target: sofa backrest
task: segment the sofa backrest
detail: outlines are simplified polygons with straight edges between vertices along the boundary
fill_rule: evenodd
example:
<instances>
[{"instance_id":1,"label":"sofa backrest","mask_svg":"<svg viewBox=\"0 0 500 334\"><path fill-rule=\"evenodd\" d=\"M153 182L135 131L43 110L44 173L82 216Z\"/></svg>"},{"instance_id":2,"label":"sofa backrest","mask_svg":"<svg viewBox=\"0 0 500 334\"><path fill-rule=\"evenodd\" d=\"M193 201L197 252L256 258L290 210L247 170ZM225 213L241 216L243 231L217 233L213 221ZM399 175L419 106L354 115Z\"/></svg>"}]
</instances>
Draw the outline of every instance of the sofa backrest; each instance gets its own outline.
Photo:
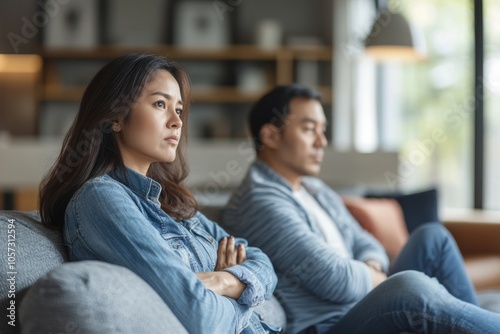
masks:
<instances>
[{"instance_id":1,"label":"sofa backrest","mask_svg":"<svg viewBox=\"0 0 500 334\"><path fill-rule=\"evenodd\" d=\"M0 306L1 310L0 333L19 333L19 307L27 289L42 276L52 269L67 261L69 257L63 242L61 233L50 229L41 224L40 215L35 211L0 211L0 234L2 249L8 248L0 257L0 267L2 271L2 284L0 284ZM4 276L8 283L4 285ZM9 322L16 325L12 326Z\"/></svg>"}]
</instances>

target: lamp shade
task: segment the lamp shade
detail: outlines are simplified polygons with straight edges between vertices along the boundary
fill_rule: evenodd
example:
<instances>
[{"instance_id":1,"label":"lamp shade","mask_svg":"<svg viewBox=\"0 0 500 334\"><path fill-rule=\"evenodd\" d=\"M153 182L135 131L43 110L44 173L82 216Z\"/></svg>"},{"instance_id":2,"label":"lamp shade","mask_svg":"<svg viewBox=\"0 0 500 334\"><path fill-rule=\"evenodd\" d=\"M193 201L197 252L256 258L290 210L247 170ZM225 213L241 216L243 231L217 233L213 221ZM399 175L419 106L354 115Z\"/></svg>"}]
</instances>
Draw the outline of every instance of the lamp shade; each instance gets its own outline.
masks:
<instances>
[{"instance_id":1,"label":"lamp shade","mask_svg":"<svg viewBox=\"0 0 500 334\"><path fill-rule=\"evenodd\" d=\"M422 37L416 29L412 27L403 15L398 13L392 13L388 11L383 11L378 16L372 27L371 31L365 40L365 50L367 54L378 60L389 60L412 61L417 61L425 59L426 50L424 42Z\"/></svg>"}]
</instances>

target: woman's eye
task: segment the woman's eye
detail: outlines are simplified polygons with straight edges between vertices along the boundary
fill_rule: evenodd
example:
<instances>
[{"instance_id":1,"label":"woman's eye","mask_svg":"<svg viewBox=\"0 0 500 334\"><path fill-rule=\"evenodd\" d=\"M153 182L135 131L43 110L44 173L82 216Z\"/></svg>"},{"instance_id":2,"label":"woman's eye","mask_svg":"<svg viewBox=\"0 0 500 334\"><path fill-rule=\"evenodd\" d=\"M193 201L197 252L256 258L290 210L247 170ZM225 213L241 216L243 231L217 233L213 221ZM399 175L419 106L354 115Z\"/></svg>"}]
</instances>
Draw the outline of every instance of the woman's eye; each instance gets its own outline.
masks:
<instances>
[{"instance_id":1,"label":"woman's eye","mask_svg":"<svg viewBox=\"0 0 500 334\"><path fill-rule=\"evenodd\" d=\"M165 103L162 101L158 101L154 104L158 107L161 108L165 108Z\"/></svg>"},{"instance_id":2,"label":"woman's eye","mask_svg":"<svg viewBox=\"0 0 500 334\"><path fill-rule=\"evenodd\" d=\"M180 115L181 115L183 110L179 108L177 108L176 111L177 114Z\"/></svg>"}]
</instances>

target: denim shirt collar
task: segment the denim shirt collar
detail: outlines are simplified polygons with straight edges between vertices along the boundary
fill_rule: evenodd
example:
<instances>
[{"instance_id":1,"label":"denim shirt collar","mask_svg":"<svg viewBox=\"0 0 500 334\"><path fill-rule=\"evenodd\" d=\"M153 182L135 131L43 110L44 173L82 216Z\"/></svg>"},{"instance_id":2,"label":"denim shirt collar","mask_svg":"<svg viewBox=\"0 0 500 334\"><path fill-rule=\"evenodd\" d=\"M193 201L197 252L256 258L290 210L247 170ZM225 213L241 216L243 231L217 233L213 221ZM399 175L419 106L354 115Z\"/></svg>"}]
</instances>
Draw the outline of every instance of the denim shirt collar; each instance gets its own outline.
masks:
<instances>
[{"instance_id":1,"label":"denim shirt collar","mask_svg":"<svg viewBox=\"0 0 500 334\"><path fill-rule=\"evenodd\" d=\"M147 198L154 200L158 202L159 198L162 188L160 184L154 180L135 171L127 167L117 169L109 173L111 177L128 187L136 193Z\"/></svg>"}]
</instances>

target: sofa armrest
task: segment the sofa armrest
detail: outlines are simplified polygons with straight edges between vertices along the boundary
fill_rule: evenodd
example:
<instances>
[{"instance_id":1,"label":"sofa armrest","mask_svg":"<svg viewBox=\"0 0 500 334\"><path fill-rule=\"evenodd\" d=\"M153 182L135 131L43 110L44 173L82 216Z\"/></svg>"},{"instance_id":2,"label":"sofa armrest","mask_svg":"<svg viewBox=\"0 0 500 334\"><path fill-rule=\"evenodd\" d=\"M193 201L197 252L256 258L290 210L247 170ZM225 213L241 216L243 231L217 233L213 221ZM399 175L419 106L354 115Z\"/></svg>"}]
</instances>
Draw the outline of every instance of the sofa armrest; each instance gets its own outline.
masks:
<instances>
[{"instance_id":1,"label":"sofa armrest","mask_svg":"<svg viewBox=\"0 0 500 334\"><path fill-rule=\"evenodd\" d=\"M465 266L467 272L471 280L477 291L496 289L500 288L500 244L499 240L500 232L500 223L484 223L462 222L448 222L443 222L454 237L464 258Z\"/></svg>"},{"instance_id":2,"label":"sofa armrest","mask_svg":"<svg viewBox=\"0 0 500 334\"><path fill-rule=\"evenodd\" d=\"M55 268L35 282L29 289L20 306L19 316L22 333L93 333L97 334L118 333L179 333L188 334L186 330L157 293L144 281L134 273L126 268L98 261L81 261L65 263Z\"/></svg>"},{"instance_id":3,"label":"sofa armrest","mask_svg":"<svg viewBox=\"0 0 500 334\"><path fill-rule=\"evenodd\" d=\"M464 257L482 255L488 254L493 255L495 254L500 256L500 222L497 223L452 221L443 221L444 225L451 233L455 239Z\"/></svg>"}]
</instances>

